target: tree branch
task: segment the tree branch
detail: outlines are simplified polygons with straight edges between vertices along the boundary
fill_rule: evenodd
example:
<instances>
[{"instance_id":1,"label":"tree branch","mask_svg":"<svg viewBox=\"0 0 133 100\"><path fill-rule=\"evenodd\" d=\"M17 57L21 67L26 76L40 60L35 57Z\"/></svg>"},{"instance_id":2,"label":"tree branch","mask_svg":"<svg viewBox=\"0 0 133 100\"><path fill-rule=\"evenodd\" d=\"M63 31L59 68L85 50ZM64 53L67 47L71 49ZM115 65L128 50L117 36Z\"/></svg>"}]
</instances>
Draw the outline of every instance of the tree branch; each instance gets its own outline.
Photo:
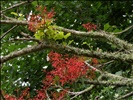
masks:
<instances>
[{"instance_id":1,"label":"tree branch","mask_svg":"<svg viewBox=\"0 0 133 100\"><path fill-rule=\"evenodd\" d=\"M88 80L84 82L87 82L85 83L96 85L102 85L107 86L111 85L120 86L133 86L133 80L132 83L119 81L114 82L112 81L100 81L96 80L98 81L92 81Z\"/></svg>"},{"instance_id":2,"label":"tree branch","mask_svg":"<svg viewBox=\"0 0 133 100\"><path fill-rule=\"evenodd\" d=\"M116 48L126 49L127 51L127 49L132 51L133 49L133 44L127 43L127 41L122 40L113 35L109 34L106 33L102 31L103 32L83 32L74 30L61 27L57 27L56 29L61 30L68 33L69 32L73 34L74 35L82 36L87 37L85 36L90 37L100 37L104 38L113 43L117 46L119 46ZM6 20L2 20L0 21L1 23L10 24L16 24L21 25L19 24L23 25L27 25L29 23L25 21L21 21L15 20L17 21ZM128 30L126 29L125 29L126 31Z\"/></svg>"},{"instance_id":3,"label":"tree branch","mask_svg":"<svg viewBox=\"0 0 133 100\"><path fill-rule=\"evenodd\" d=\"M69 46L65 46L61 44L53 43L46 41L44 41L44 42L38 45L35 45L31 47L25 48L19 51L15 51L1 58L0 59L0 63L3 63L11 59L18 57L22 55L28 54L32 52L38 51L46 48L50 48L54 50L65 50L66 52L75 53L73 54L83 55L89 57L89 56L94 57L100 58L103 59L108 59L117 60L126 61L130 63L133 63L133 54L127 54L117 53L119 52L115 53L115 52L113 53L93 51L82 49Z\"/></svg>"},{"instance_id":4,"label":"tree branch","mask_svg":"<svg viewBox=\"0 0 133 100\"><path fill-rule=\"evenodd\" d=\"M11 21L13 20L0 20L0 23L5 24L12 24L23 25L27 25L29 23L27 21L23 21L15 20Z\"/></svg>"},{"instance_id":5,"label":"tree branch","mask_svg":"<svg viewBox=\"0 0 133 100\"><path fill-rule=\"evenodd\" d=\"M92 66L86 61L85 60L85 64L90 68L97 72L99 72L102 76L103 77L110 77L108 78L115 80L113 79L118 80L116 82L110 81L105 81L101 82L97 81L93 81L92 83L97 84L101 85L99 84L111 85L119 85L117 86L122 85L133 86L133 80L131 79L120 76L112 74L107 72L103 72ZM92 82L90 81L89 81L90 83Z\"/></svg>"},{"instance_id":6,"label":"tree branch","mask_svg":"<svg viewBox=\"0 0 133 100\"><path fill-rule=\"evenodd\" d=\"M0 38L1 41L2 37L3 39L5 35L6 35L12 30L18 26L16 25L14 26L4 33L3 34Z\"/></svg>"},{"instance_id":7,"label":"tree branch","mask_svg":"<svg viewBox=\"0 0 133 100\"><path fill-rule=\"evenodd\" d=\"M95 36L100 37L102 37L103 39L103 37L109 41L113 43L117 46L118 46L118 49L120 47L122 49L126 49L133 50L133 45L129 43L128 43L125 41L120 39L115 36L102 31L103 32L83 32L70 29L68 29L61 27L56 28L58 29L68 33L69 32L75 35L83 36L86 37L86 36L89 37L97 37ZM128 30L126 29L125 29L126 31Z\"/></svg>"},{"instance_id":8,"label":"tree branch","mask_svg":"<svg viewBox=\"0 0 133 100\"><path fill-rule=\"evenodd\" d=\"M6 10L10 10L11 9L19 6L24 4L28 3L28 1L24 1L24 2L19 3L12 6L6 9L0 11L0 13L2 13L6 11Z\"/></svg>"},{"instance_id":9,"label":"tree branch","mask_svg":"<svg viewBox=\"0 0 133 100\"><path fill-rule=\"evenodd\" d=\"M133 96L133 92L129 92L131 93L128 93L116 99L116 100L120 100L130 97L128 96Z\"/></svg>"},{"instance_id":10,"label":"tree branch","mask_svg":"<svg viewBox=\"0 0 133 100\"><path fill-rule=\"evenodd\" d=\"M13 39L12 40L12 41L17 40L22 41L23 40L30 41L34 41L40 44L42 42L34 38L15 38Z\"/></svg>"},{"instance_id":11,"label":"tree branch","mask_svg":"<svg viewBox=\"0 0 133 100\"><path fill-rule=\"evenodd\" d=\"M121 34L129 30L129 29L133 29L133 25L132 25L128 27L124 30L120 32L114 33L115 34Z\"/></svg>"}]
</instances>

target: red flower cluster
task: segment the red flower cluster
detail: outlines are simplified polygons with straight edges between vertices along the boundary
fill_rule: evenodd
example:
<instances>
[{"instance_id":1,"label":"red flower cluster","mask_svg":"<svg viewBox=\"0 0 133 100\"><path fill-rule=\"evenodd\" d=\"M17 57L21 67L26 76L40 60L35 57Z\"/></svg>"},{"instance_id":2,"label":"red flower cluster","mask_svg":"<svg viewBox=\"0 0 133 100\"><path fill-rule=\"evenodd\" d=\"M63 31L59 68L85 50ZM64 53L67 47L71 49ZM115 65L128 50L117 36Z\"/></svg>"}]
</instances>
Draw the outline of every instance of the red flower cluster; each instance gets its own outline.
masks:
<instances>
[{"instance_id":1,"label":"red flower cluster","mask_svg":"<svg viewBox=\"0 0 133 100\"><path fill-rule=\"evenodd\" d=\"M45 100L47 97L44 89L40 89L42 90L37 90L37 95L32 99L28 99L31 100Z\"/></svg>"},{"instance_id":2,"label":"red flower cluster","mask_svg":"<svg viewBox=\"0 0 133 100\"><path fill-rule=\"evenodd\" d=\"M63 90L59 92L53 92L52 94L53 100L64 100L64 95L68 93L67 92Z\"/></svg>"},{"instance_id":3,"label":"red flower cluster","mask_svg":"<svg viewBox=\"0 0 133 100\"><path fill-rule=\"evenodd\" d=\"M86 76L88 68L90 68L85 65L84 61L75 56L71 57L70 57L67 55L62 55L55 52L50 52L48 56L49 56L50 62L51 62L53 67L54 67L54 70L50 71L46 76L46 80L45 78L44 83L46 85L51 85L55 83L56 82L62 83L60 84L63 85L66 83L73 82L78 78L82 76Z\"/></svg>"},{"instance_id":4,"label":"red flower cluster","mask_svg":"<svg viewBox=\"0 0 133 100\"><path fill-rule=\"evenodd\" d=\"M44 86L39 90L37 90L37 95L35 97L31 98L30 99L29 88L24 89L21 94L18 98L13 96L7 95L5 95L5 99L8 100L26 100L24 99L31 100L43 100L47 99L47 96L45 90L47 90L53 86L53 85L57 84L61 84L62 86L67 83L72 83L77 79L81 77L86 77L91 79L95 78L94 70L89 69L89 68L84 62L84 58L82 57L78 58L80 57L75 56L71 57L68 55L67 54L63 55L52 51L48 55L49 60L54 68L54 69L49 72L44 71L46 74L46 76L43 81ZM61 92L54 91L50 92L49 96L53 99L51 100L63 100L67 92L63 90L59 91ZM93 58L92 61L93 64L98 64L98 60L95 58Z\"/></svg>"},{"instance_id":5,"label":"red flower cluster","mask_svg":"<svg viewBox=\"0 0 133 100\"><path fill-rule=\"evenodd\" d=\"M33 32L34 32L38 29L45 24L46 20L52 21L50 20L54 17L55 13L53 9L49 12L47 11L46 7L42 8L42 6L40 6L37 8L37 12L38 11L41 13L37 15L32 15L31 13L28 17L28 29L32 31Z\"/></svg>"},{"instance_id":6,"label":"red flower cluster","mask_svg":"<svg viewBox=\"0 0 133 100\"><path fill-rule=\"evenodd\" d=\"M96 25L89 22L85 24L82 24L83 27L87 29L87 31L96 30L97 26Z\"/></svg>"},{"instance_id":7,"label":"red flower cluster","mask_svg":"<svg viewBox=\"0 0 133 100\"><path fill-rule=\"evenodd\" d=\"M6 100L17 100L16 97L8 95L7 93L4 97Z\"/></svg>"},{"instance_id":8,"label":"red flower cluster","mask_svg":"<svg viewBox=\"0 0 133 100\"><path fill-rule=\"evenodd\" d=\"M21 97L16 98L18 97L12 96L11 96L7 94L4 96L6 100L23 100L28 98L29 90L29 88L25 88L27 89L23 90L20 96Z\"/></svg>"}]
</instances>

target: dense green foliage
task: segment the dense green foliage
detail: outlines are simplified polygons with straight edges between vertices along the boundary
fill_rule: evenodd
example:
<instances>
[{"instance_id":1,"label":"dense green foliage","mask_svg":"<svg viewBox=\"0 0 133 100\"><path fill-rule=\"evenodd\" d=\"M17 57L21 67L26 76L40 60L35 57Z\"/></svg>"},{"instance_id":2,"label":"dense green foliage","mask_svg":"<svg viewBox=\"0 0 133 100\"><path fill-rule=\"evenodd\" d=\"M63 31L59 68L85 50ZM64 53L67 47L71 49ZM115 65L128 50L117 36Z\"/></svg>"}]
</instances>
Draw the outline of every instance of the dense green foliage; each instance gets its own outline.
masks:
<instances>
[{"instance_id":1,"label":"dense green foliage","mask_svg":"<svg viewBox=\"0 0 133 100\"><path fill-rule=\"evenodd\" d=\"M46 6L49 11L52 7L56 13L54 18L56 25L67 28L82 31L87 31L83 28L82 24L89 22L96 24L98 27L97 31L103 30L109 32L113 32L107 34L112 34L116 32L119 32L132 25L133 23L132 6L133 2L131 1L74 1L43 1L39 0L5 11L4 14L9 17L16 18L18 17L10 13L12 12L20 13L24 15L25 19L31 11L31 9L34 14L38 12L36 12L36 6L39 5ZM47 55L52 49L44 49L44 50L33 53L19 57L18 57L7 62L2 65L1 74L1 88L5 93L9 94L20 95L15 93L16 91L25 89L25 87L29 87L31 96L32 98L35 94L35 91L41 88L42 80L45 76L43 69L48 65L47 71L51 70L52 68L51 64L46 60ZM22 32L30 34L32 36L34 36L33 32L29 31L27 26L19 25L14 29L9 32L1 41L1 56L4 56L16 50L20 50L25 47L29 47L37 43L30 41L15 41L11 38L22 37L22 35L18 33ZM133 90L133 87L129 87L105 86L100 85L95 87L91 92L87 92L75 98L75 100L89 100L89 99L93 100L97 97L101 100L112 100L116 97L122 95L129 92ZM86 37L73 36L62 40L68 43L68 42L72 41L71 46L92 50L96 50L99 48L105 51L113 52L114 51L122 51L114 45L105 41L104 39L99 40L99 38L94 38L94 39ZM131 68L131 64L127 62L118 61L114 61L104 66L101 69L117 75L122 75L122 76L130 78L132 69ZM75 82L72 84L68 84L64 87L70 87L73 91L80 91L84 89L91 84L87 84L83 81L79 79L79 83ZM129 42L129 43L133 43L133 37L132 28L124 33L116 35L118 37ZM22 1L1 1L1 11L7 8ZM14 26L11 24L2 24L1 27L1 36L9 29ZM99 59L99 62L102 63L109 61L109 59ZM63 53L68 53L63 51L57 51ZM0 19L5 19L2 15ZM132 100L130 96L128 100ZM59 42L63 42L60 39Z\"/></svg>"}]
</instances>

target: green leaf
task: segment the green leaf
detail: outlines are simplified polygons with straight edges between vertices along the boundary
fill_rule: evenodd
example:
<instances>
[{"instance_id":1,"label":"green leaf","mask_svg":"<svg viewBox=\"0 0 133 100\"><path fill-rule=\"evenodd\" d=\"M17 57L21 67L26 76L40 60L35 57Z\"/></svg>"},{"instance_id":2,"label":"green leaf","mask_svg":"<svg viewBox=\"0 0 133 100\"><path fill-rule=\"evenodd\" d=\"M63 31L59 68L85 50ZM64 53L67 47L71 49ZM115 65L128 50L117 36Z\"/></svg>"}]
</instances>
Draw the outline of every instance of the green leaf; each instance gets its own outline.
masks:
<instances>
[{"instance_id":1,"label":"green leaf","mask_svg":"<svg viewBox=\"0 0 133 100\"><path fill-rule=\"evenodd\" d=\"M64 32L60 32L56 34L54 38L55 40L59 40L64 38Z\"/></svg>"},{"instance_id":2,"label":"green leaf","mask_svg":"<svg viewBox=\"0 0 133 100\"><path fill-rule=\"evenodd\" d=\"M67 39L70 35L71 37L71 33L67 33L64 37L64 39Z\"/></svg>"},{"instance_id":3,"label":"green leaf","mask_svg":"<svg viewBox=\"0 0 133 100\"><path fill-rule=\"evenodd\" d=\"M112 32L120 32L120 30L118 29L116 29Z\"/></svg>"},{"instance_id":4,"label":"green leaf","mask_svg":"<svg viewBox=\"0 0 133 100\"><path fill-rule=\"evenodd\" d=\"M87 44L87 42L83 42L82 45Z\"/></svg>"},{"instance_id":5,"label":"green leaf","mask_svg":"<svg viewBox=\"0 0 133 100\"><path fill-rule=\"evenodd\" d=\"M12 12L10 13L16 16L18 16L18 14L14 12Z\"/></svg>"},{"instance_id":6,"label":"green leaf","mask_svg":"<svg viewBox=\"0 0 133 100\"><path fill-rule=\"evenodd\" d=\"M109 23L107 23L104 25L104 29L105 31L109 29L110 26Z\"/></svg>"},{"instance_id":7,"label":"green leaf","mask_svg":"<svg viewBox=\"0 0 133 100\"><path fill-rule=\"evenodd\" d=\"M37 1L33 1L32 4L35 8L37 5Z\"/></svg>"},{"instance_id":8,"label":"green leaf","mask_svg":"<svg viewBox=\"0 0 133 100\"><path fill-rule=\"evenodd\" d=\"M38 30L34 35L36 39L41 40L44 36L44 32L42 30Z\"/></svg>"},{"instance_id":9,"label":"green leaf","mask_svg":"<svg viewBox=\"0 0 133 100\"><path fill-rule=\"evenodd\" d=\"M69 45L75 40L69 40L68 45Z\"/></svg>"}]
</instances>

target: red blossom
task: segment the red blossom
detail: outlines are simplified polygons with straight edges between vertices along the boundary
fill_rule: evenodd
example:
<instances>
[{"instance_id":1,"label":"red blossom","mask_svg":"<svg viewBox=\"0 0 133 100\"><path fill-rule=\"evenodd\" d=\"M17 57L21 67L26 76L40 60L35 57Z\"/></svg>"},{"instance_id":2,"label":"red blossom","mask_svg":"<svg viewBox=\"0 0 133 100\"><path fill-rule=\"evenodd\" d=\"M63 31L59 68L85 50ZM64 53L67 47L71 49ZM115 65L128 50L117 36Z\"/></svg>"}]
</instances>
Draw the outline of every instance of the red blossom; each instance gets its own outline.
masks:
<instances>
[{"instance_id":1,"label":"red blossom","mask_svg":"<svg viewBox=\"0 0 133 100\"><path fill-rule=\"evenodd\" d=\"M77 57L76 56L70 57L67 55L62 55L55 52L50 52L48 56L49 56L50 60L50 61L52 64L52 65L55 69L48 73L50 74L46 75L46 77L49 77L43 81L45 82L49 82L47 81L51 82L48 84L53 84L54 78L53 76L58 76L59 78L59 83L60 81L61 85L65 85L64 84L69 82L73 82L78 78L82 76L85 76L87 73L87 71L89 67L86 66L84 62L84 61L81 60ZM52 80L53 78L53 82Z\"/></svg>"},{"instance_id":2,"label":"red blossom","mask_svg":"<svg viewBox=\"0 0 133 100\"><path fill-rule=\"evenodd\" d=\"M76 80L81 77L86 77L92 79L95 77L94 72L94 70L89 69L89 67L84 63L84 59L80 58L77 56L73 56L71 57L68 55L67 54L63 55L52 51L48 54L49 60L54 68L54 69L48 72L44 71L46 74L46 76L43 81L44 87L43 85L42 89L36 91L37 93L36 97L30 98L29 93L29 88L27 88L24 90L22 92L20 96L20 97L17 98L13 96L7 95L5 95L5 99L8 100L26 100L24 99L31 100L43 100L47 99L47 96L45 90L47 90L51 87L56 84L61 84L62 86L67 83L72 83ZM50 96L52 100L63 100L67 92L63 90L59 92L50 92L52 93L48 95ZM93 63L97 64L98 62L96 58L93 58L92 61Z\"/></svg>"},{"instance_id":3,"label":"red blossom","mask_svg":"<svg viewBox=\"0 0 133 100\"><path fill-rule=\"evenodd\" d=\"M53 18L54 14L55 16L55 12L53 10L50 12L48 12L47 17L48 18L50 19Z\"/></svg>"},{"instance_id":4,"label":"red blossom","mask_svg":"<svg viewBox=\"0 0 133 100\"><path fill-rule=\"evenodd\" d=\"M82 24L82 26L86 29L88 30L86 31L96 30L97 26L96 25L89 22L85 24Z\"/></svg>"},{"instance_id":5,"label":"red blossom","mask_svg":"<svg viewBox=\"0 0 133 100\"><path fill-rule=\"evenodd\" d=\"M53 9L49 12L47 10L45 6L43 10L42 7L43 6L39 6L38 5L37 10L41 13L37 15L30 14L27 19L28 19L28 29L33 32L34 32L42 26L45 25L46 21L46 20L51 21L53 20L50 20L54 17L55 13Z\"/></svg>"}]
</instances>

